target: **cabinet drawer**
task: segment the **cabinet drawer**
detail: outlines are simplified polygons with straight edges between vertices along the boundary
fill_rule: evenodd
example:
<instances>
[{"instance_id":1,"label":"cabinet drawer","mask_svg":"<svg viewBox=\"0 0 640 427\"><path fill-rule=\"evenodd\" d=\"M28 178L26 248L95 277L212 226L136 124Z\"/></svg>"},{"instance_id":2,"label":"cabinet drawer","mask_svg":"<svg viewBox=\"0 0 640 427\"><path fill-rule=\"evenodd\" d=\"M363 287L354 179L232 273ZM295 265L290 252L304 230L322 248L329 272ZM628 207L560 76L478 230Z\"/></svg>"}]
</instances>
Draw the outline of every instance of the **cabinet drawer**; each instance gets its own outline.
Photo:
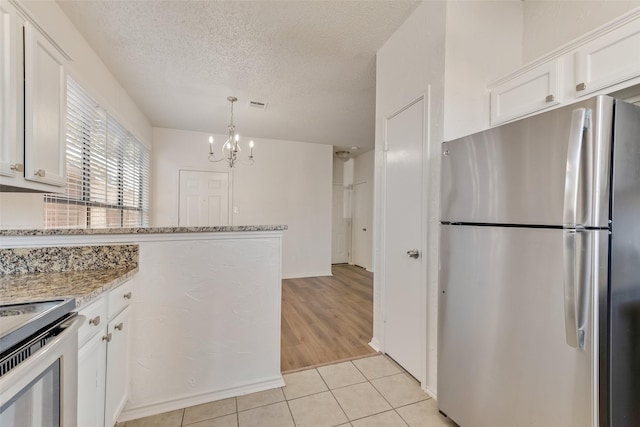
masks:
<instances>
[{"instance_id":1,"label":"cabinet drawer","mask_svg":"<svg viewBox=\"0 0 640 427\"><path fill-rule=\"evenodd\" d=\"M111 319L119 313L125 308L129 305L132 300L133 296L133 280L130 280L116 288L111 291L108 296L108 318Z\"/></svg>"},{"instance_id":2,"label":"cabinet drawer","mask_svg":"<svg viewBox=\"0 0 640 427\"><path fill-rule=\"evenodd\" d=\"M640 18L626 25L608 33L577 49L575 54L576 74L576 97L581 97L605 88L625 81L640 76Z\"/></svg>"},{"instance_id":3,"label":"cabinet drawer","mask_svg":"<svg viewBox=\"0 0 640 427\"><path fill-rule=\"evenodd\" d=\"M107 318L107 298L102 297L83 308L79 312L80 315L84 315L86 319L82 326L79 328L78 335L78 347L81 348L83 344L92 338L96 334L101 331L106 327L108 319Z\"/></svg>"}]
</instances>

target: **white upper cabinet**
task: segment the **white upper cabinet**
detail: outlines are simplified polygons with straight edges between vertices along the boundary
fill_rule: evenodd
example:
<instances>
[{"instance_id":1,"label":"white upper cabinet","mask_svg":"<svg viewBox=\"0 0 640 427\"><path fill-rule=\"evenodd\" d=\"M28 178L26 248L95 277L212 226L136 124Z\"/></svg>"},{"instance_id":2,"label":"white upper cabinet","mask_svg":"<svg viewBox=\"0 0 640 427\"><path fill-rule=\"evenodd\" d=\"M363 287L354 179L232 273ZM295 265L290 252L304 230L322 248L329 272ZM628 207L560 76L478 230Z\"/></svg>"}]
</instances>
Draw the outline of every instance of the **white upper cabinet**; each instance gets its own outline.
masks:
<instances>
[{"instance_id":1,"label":"white upper cabinet","mask_svg":"<svg viewBox=\"0 0 640 427\"><path fill-rule=\"evenodd\" d=\"M0 0L0 191L62 192L66 183L65 159L66 155L66 65L69 58L62 50L29 16L28 12L18 3L5 0Z\"/></svg>"},{"instance_id":2,"label":"white upper cabinet","mask_svg":"<svg viewBox=\"0 0 640 427\"><path fill-rule=\"evenodd\" d=\"M493 126L550 108L578 101L587 95L592 96L620 91L640 83L640 7L531 63L503 78L489 85L491 108L491 125Z\"/></svg>"},{"instance_id":3,"label":"white upper cabinet","mask_svg":"<svg viewBox=\"0 0 640 427\"><path fill-rule=\"evenodd\" d=\"M491 122L492 126L557 105L561 102L560 78L562 59L556 59L540 66L524 72L514 78L509 79L503 82L499 82L491 88Z\"/></svg>"},{"instance_id":4,"label":"white upper cabinet","mask_svg":"<svg viewBox=\"0 0 640 427\"><path fill-rule=\"evenodd\" d=\"M618 83L640 76L640 20L635 20L622 27L608 33L578 48L575 54L576 66L576 96L581 97Z\"/></svg>"},{"instance_id":5,"label":"white upper cabinet","mask_svg":"<svg viewBox=\"0 0 640 427\"><path fill-rule=\"evenodd\" d=\"M25 179L63 187L66 180L65 166L66 142L66 85L65 58L48 39L29 23L25 23Z\"/></svg>"},{"instance_id":6,"label":"white upper cabinet","mask_svg":"<svg viewBox=\"0 0 640 427\"><path fill-rule=\"evenodd\" d=\"M0 175L12 177L24 169L22 147L18 142L18 113L19 109L18 88L21 84L19 77L21 73L21 59L22 34L19 28L16 9L10 4L6 2L0 2L0 51Z\"/></svg>"}]
</instances>

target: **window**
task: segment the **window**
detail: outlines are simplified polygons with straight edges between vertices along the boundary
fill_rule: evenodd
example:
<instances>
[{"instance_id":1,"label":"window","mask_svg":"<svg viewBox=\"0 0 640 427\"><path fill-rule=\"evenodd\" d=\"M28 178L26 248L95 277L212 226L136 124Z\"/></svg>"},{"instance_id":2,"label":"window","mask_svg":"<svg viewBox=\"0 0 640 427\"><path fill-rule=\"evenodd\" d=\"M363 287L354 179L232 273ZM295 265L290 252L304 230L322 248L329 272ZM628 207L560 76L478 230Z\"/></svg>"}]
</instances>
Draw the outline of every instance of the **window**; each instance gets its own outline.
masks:
<instances>
[{"instance_id":1,"label":"window","mask_svg":"<svg viewBox=\"0 0 640 427\"><path fill-rule=\"evenodd\" d=\"M76 228L135 227L148 226L150 154L145 146L95 102L72 78L68 77L67 86L67 141L66 156L67 178L66 194L45 194L45 228Z\"/></svg>"}]
</instances>

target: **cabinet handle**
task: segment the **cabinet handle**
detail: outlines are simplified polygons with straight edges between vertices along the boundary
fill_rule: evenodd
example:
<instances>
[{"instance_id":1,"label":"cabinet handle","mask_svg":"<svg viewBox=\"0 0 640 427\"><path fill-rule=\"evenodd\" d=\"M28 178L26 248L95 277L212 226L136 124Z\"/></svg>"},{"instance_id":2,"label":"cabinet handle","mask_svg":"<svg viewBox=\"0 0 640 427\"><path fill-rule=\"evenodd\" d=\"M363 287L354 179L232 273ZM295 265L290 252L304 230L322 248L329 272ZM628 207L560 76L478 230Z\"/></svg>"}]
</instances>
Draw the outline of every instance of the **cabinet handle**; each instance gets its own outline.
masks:
<instances>
[{"instance_id":1,"label":"cabinet handle","mask_svg":"<svg viewBox=\"0 0 640 427\"><path fill-rule=\"evenodd\" d=\"M108 344L112 339L112 335L113 334L109 333L107 335L102 337L102 340L107 342Z\"/></svg>"},{"instance_id":2,"label":"cabinet handle","mask_svg":"<svg viewBox=\"0 0 640 427\"><path fill-rule=\"evenodd\" d=\"M34 172L34 175L41 177L45 177L46 173L47 172L43 169L39 169Z\"/></svg>"},{"instance_id":3,"label":"cabinet handle","mask_svg":"<svg viewBox=\"0 0 640 427\"><path fill-rule=\"evenodd\" d=\"M586 89L586 84L584 83L580 83L576 85L576 91L582 91Z\"/></svg>"},{"instance_id":4,"label":"cabinet handle","mask_svg":"<svg viewBox=\"0 0 640 427\"><path fill-rule=\"evenodd\" d=\"M100 316L96 316L95 318L89 320L89 324L91 325L98 326L100 324L101 320Z\"/></svg>"},{"instance_id":5,"label":"cabinet handle","mask_svg":"<svg viewBox=\"0 0 640 427\"><path fill-rule=\"evenodd\" d=\"M555 99L554 95L550 94L552 95L547 95L545 99L545 102L554 102L555 100Z\"/></svg>"},{"instance_id":6,"label":"cabinet handle","mask_svg":"<svg viewBox=\"0 0 640 427\"><path fill-rule=\"evenodd\" d=\"M114 326L115 329L121 331L122 331L123 327L123 323L122 322Z\"/></svg>"},{"instance_id":7,"label":"cabinet handle","mask_svg":"<svg viewBox=\"0 0 640 427\"><path fill-rule=\"evenodd\" d=\"M127 293L122 296L126 299L131 299L132 295L132 293L130 292Z\"/></svg>"},{"instance_id":8,"label":"cabinet handle","mask_svg":"<svg viewBox=\"0 0 640 427\"><path fill-rule=\"evenodd\" d=\"M21 163L16 163L9 166L12 171L20 172L23 172L24 170L24 165Z\"/></svg>"}]
</instances>

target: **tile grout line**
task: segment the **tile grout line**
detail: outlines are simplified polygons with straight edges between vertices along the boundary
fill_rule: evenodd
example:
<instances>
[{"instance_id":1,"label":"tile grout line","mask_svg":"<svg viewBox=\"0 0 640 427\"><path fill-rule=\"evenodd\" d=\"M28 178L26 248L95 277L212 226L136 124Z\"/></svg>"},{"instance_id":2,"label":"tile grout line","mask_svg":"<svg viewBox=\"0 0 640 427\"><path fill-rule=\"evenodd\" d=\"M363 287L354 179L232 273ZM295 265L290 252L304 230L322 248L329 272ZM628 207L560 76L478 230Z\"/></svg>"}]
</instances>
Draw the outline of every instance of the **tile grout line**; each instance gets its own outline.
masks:
<instances>
[{"instance_id":1,"label":"tile grout line","mask_svg":"<svg viewBox=\"0 0 640 427\"><path fill-rule=\"evenodd\" d=\"M373 388L383 399L389 406L392 409L390 410L396 412L400 416L395 410L395 408L391 404L373 384L359 368L351 361L350 361L354 366L362 375L366 381L356 383L334 389L341 389L355 385L369 383ZM356 421L360 420L377 415L391 411L389 410L384 410L379 412L375 412L371 414L351 420L346 414L340 403L333 393L333 389L329 388L325 381L325 384L340 407L345 415L348 421L348 423L352 425L352 421ZM392 375L383 376L375 379L384 378L398 374L390 374ZM404 423L408 425L402 417L400 417ZM318 372L323 380L322 375Z\"/></svg>"},{"instance_id":2,"label":"tile grout line","mask_svg":"<svg viewBox=\"0 0 640 427\"><path fill-rule=\"evenodd\" d=\"M236 418L236 422L238 427L240 426L239 415L240 410L239 412L238 402L238 398L236 396L235 402L236 400L236 414L235 412Z\"/></svg>"},{"instance_id":3,"label":"tile grout line","mask_svg":"<svg viewBox=\"0 0 640 427\"><path fill-rule=\"evenodd\" d=\"M376 379L385 378L390 377L395 375L404 374L406 375L406 370L396 363L393 364L400 369L400 373L379 377L380 378L375 378L371 380L367 379L370 384L376 391L385 401L390 406L392 411L396 413L400 419L404 422L407 427L409 427L408 422L404 419L393 405L388 400L378 388L373 384L372 380ZM421 401L410 403L401 407L407 406ZM387 360L387 356L382 353L382 356ZM389 411L383 411L378 413L379 414ZM377 415L376 413L372 415Z\"/></svg>"},{"instance_id":4,"label":"tile grout line","mask_svg":"<svg viewBox=\"0 0 640 427\"><path fill-rule=\"evenodd\" d=\"M326 381L318 369L316 368L318 374L321 378L327 389L328 390L342 412L346 419L348 424L351 425L351 421L346 413L346 412L334 394L333 391L328 385ZM347 362L353 365L352 361ZM343 424L338 424L337 426L341 425L346 423L341 423Z\"/></svg>"}]
</instances>

